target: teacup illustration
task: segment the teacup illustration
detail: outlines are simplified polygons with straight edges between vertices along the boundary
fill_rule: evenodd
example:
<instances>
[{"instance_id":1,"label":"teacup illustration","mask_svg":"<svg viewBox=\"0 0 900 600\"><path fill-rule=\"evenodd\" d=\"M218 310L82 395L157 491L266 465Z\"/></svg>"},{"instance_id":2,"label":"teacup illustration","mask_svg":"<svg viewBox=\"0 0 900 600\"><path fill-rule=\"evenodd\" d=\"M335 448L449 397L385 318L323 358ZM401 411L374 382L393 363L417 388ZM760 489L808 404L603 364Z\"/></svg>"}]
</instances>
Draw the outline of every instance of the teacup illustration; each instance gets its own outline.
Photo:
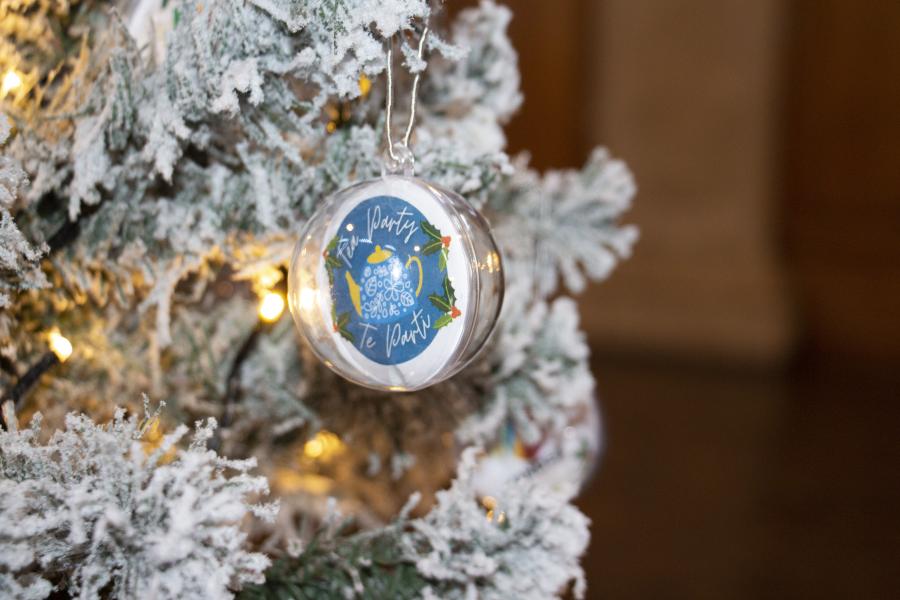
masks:
<instances>
[{"instance_id":1,"label":"teacup illustration","mask_svg":"<svg viewBox=\"0 0 900 600\"><path fill-rule=\"evenodd\" d=\"M396 254L393 247L376 245L374 251L368 256L361 274L357 272L358 284L349 271L344 272L353 306L358 315L368 322L377 323L392 321L410 312L415 305L423 284L423 270L421 261L418 256L410 255L404 263ZM417 274L409 268L414 262L417 267Z\"/></svg>"}]
</instances>

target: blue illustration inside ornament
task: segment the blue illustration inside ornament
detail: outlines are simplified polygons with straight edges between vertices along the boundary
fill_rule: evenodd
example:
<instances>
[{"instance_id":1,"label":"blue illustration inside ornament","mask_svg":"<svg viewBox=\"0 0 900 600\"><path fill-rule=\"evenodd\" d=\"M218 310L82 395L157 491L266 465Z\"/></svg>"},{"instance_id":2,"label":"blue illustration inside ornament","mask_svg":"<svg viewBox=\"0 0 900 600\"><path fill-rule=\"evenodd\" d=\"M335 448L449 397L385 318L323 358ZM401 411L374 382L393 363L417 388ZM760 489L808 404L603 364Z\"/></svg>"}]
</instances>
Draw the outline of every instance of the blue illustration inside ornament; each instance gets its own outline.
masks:
<instances>
[{"instance_id":1,"label":"blue illustration inside ornament","mask_svg":"<svg viewBox=\"0 0 900 600\"><path fill-rule=\"evenodd\" d=\"M452 238L444 235L409 202L393 196L376 196L362 201L349 212L323 252L324 266L328 275L332 304L333 331L369 359L384 365L402 364L418 356L435 340L440 330L462 315L456 304L455 292L446 269Z\"/></svg>"}]
</instances>

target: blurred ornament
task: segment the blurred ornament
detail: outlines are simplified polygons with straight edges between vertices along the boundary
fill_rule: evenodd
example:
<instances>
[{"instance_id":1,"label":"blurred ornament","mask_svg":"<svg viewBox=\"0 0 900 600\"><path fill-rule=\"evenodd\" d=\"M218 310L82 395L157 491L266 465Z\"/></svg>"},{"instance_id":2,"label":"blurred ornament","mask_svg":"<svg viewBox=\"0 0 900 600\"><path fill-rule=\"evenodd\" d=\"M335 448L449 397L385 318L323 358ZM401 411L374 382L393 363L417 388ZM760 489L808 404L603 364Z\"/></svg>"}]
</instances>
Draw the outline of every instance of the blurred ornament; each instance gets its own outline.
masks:
<instances>
[{"instance_id":1,"label":"blurred ornament","mask_svg":"<svg viewBox=\"0 0 900 600\"><path fill-rule=\"evenodd\" d=\"M507 485L512 481L526 478L542 486L570 497L576 496L585 485L595 470L602 448L603 435L599 408L597 403L592 397L588 397L570 412L567 425L561 429L546 432L538 443L529 446L523 443L511 421L507 423L499 440L479 463L473 479L474 487L480 498L502 499Z\"/></svg>"}]
</instances>

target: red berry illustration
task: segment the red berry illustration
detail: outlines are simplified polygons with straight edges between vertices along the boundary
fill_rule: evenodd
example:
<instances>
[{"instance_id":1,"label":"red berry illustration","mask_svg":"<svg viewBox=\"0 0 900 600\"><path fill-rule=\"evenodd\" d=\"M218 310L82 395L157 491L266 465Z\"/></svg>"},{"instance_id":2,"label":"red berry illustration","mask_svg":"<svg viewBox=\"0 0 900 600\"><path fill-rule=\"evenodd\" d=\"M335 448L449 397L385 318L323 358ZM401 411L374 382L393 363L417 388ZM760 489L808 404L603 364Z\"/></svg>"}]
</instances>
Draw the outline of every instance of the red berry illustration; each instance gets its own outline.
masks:
<instances>
[{"instance_id":1,"label":"red berry illustration","mask_svg":"<svg viewBox=\"0 0 900 600\"><path fill-rule=\"evenodd\" d=\"M451 237L449 236L443 236L441 239L442 243L444 247L449 248Z\"/></svg>"},{"instance_id":2,"label":"red berry illustration","mask_svg":"<svg viewBox=\"0 0 900 600\"><path fill-rule=\"evenodd\" d=\"M461 315L461 311L456 307L454 305L451 309L451 318L455 318Z\"/></svg>"}]
</instances>

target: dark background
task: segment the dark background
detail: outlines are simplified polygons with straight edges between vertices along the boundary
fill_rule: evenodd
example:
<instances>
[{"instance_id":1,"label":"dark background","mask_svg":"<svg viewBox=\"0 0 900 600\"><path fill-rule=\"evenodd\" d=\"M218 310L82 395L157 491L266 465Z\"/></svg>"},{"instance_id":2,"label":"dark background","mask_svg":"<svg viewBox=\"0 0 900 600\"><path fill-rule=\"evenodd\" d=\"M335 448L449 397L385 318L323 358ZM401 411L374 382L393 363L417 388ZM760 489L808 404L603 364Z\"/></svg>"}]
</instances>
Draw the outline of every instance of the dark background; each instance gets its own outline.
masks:
<instances>
[{"instance_id":1,"label":"dark background","mask_svg":"<svg viewBox=\"0 0 900 600\"><path fill-rule=\"evenodd\" d=\"M593 522L591 547L585 561L591 598L890 598L900 593L900 548L897 425L900 407L900 2L869 0L513 0L512 37L520 53L525 105L508 128L511 151L529 150L537 168L580 166L593 146L603 144L632 167L640 190L628 219L643 231L634 256L606 282L579 297L606 424L607 448L599 473L578 500Z\"/></svg>"}]
</instances>

